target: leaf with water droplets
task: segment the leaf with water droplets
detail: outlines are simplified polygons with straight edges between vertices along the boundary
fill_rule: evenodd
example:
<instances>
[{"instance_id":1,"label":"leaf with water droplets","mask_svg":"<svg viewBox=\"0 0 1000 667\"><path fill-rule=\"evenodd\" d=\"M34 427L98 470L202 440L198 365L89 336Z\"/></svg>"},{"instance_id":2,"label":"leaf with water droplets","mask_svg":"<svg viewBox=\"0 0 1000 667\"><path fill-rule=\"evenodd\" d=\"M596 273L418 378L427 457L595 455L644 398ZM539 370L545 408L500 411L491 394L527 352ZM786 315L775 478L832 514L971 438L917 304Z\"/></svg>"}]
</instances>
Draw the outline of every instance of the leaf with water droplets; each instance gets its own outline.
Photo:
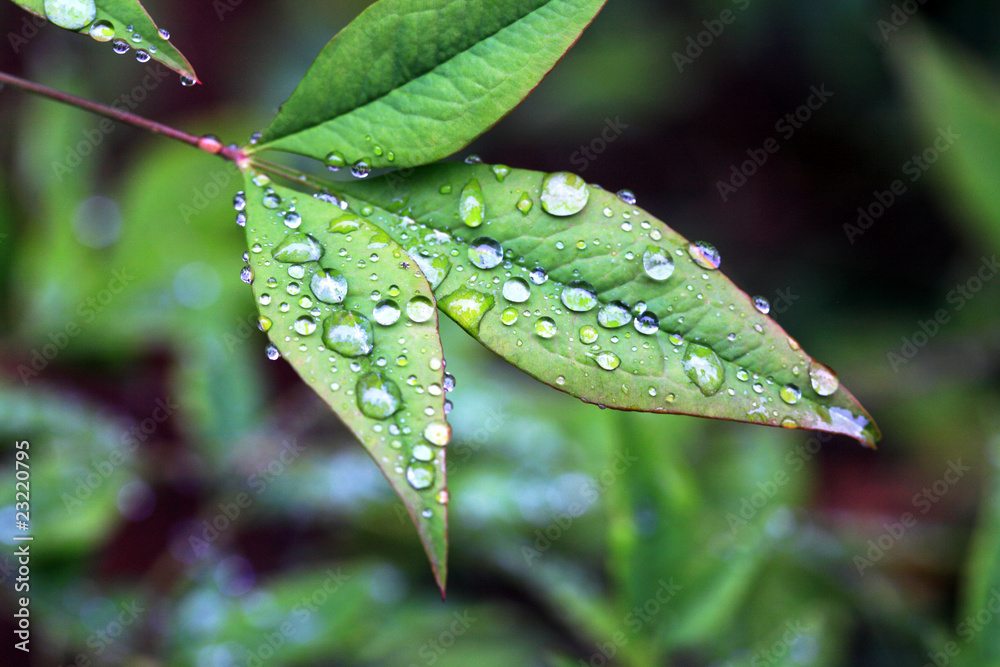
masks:
<instances>
[{"instance_id":1,"label":"leaf with water droplets","mask_svg":"<svg viewBox=\"0 0 1000 667\"><path fill-rule=\"evenodd\" d=\"M874 422L828 368L810 358L787 333L718 270L723 258L709 242L690 242L635 204L633 198L615 196L574 177L511 169L500 183L487 165L452 163L419 168L406 178L335 184L354 211L364 211L423 265L442 261L449 268L433 282L439 307L495 353L544 382L591 402L618 409L684 414L846 434L870 446L880 437ZM442 192L441 183L466 183L474 179L480 183L486 217L473 230L462 222L460 192Z\"/></svg>"},{"instance_id":2,"label":"leaf with water droplets","mask_svg":"<svg viewBox=\"0 0 1000 667\"><path fill-rule=\"evenodd\" d=\"M301 154L325 161L332 168L361 164L365 167L407 167L427 164L460 150L495 123L525 98L594 18L606 0L520 0L516 2L495 2L491 0L380 0L364 12L329 42L250 152L271 148ZM503 168L487 174L491 182L503 181Z\"/></svg>"},{"instance_id":3,"label":"leaf with water droplets","mask_svg":"<svg viewBox=\"0 0 1000 667\"><path fill-rule=\"evenodd\" d=\"M190 64L177 48L170 43L170 35L168 31L158 27L138 0L12 0L28 11L60 27L87 35L99 42L112 42L116 53L124 54L133 51L140 63L155 59L180 74L186 86L199 81Z\"/></svg>"},{"instance_id":4,"label":"leaf with water droplets","mask_svg":"<svg viewBox=\"0 0 1000 667\"><path fill-rule=\"evenodd\" d=\"M262 176L247 173L245 201L250 280L264 330L272 342L268 358L285 358L362 442L406 506L413 519L442 591L446 580L447 534L447 497L444 448L451 435L445 418L444 361L438 330L434 294L420 267L398 244L365 219L345 213L338 205L268 183ZM295 211L294 229L289 226L289 213Z\"/></svg>"}]
</instances>

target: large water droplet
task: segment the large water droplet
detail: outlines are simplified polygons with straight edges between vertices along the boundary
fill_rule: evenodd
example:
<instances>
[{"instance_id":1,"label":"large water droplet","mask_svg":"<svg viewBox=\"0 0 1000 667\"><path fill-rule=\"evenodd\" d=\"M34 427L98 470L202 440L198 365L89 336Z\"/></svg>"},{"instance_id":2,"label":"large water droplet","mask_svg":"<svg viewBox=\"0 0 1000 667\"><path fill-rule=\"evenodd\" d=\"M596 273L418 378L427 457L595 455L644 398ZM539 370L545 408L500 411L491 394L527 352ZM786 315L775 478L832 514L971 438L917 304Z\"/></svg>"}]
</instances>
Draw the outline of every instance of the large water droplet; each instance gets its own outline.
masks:
<instances>
[{"instance_id":1,"label":"large water droplet","mask_svg":"<svg viewBox=\"0 0 1000 667\"><path fill-rule=\"evenodd\" d=\"M423 296L415 296L409 300L406 306L406 312L407 316L411 321L419 323L426 322L434 315L435 307L431 300Z\"/></svg>"},{"instance_id":2,"label":"large water droplet","mask_svg":"<svg viewBox=\"0 0 1000 667\"><path fill-rule=\"evenodd\" d=\"M811 385L816 393L822 396L828 396L833 394L839 388L839 380L836 374L833 370L826 366L817 362L811 362L809 372Z\"/></svg>"},{"instance_id":3,"label":"large water droplet","mask_svg":"<svg viewBox=\"0 0 1000 667\"><path fill-rule=\"evenodd\" d=\"M597 315L598 322L602 327L611 329L621 327L627 325L632 319L631 311L628 305L621 301L613 301L601 307Z\"/></svg>"},{"instance_id":4,"label":"large water droplet","mask_svg":"<svg viewBox=\"0 0 1000 667\"><path fill-rule=\"evenodd\" d=\"M468 256L471 262L477 267L481 269L491 269L500 264L503 259L503 250L501 244L492 238L485 237L481 237L474 240L470 245L468 249Z\"/></svg>"},{"instance_id":5,"label":"large water droplet","mask_svg":"<svg viewBox=\"0 0 1000 667\"><path fill-rule=\"evenodd\" d=\"M485 219L485 200L481 186L477 179L473 178L466 183L461 192L459 203L459 216L463 223L469 227L477 227L481 225Z\"/></svg>"},{"instance_id":6,"label":"large water droplet","mask_svg":"<svg viewBox=\"0 0 1000 667\"><path fill-rule=\"evenodd\" d=\"M325 159L325 163L330 171L336 171L346 166L347 162L343 155L336 151L328 153Z\"/></svg>"},{"instance_id":7,"label":"large water droplet","mask_svg":"<svg viewBox=\"0 0 1000 667\"><path fill-rule=\"evenodd\" d=\"M435 476L435 470L433 464L425 462L415 461L410 464L406 471L406 477L409 484L415 489L420 490L428 488L433 484Z\"/></svg>"},{"instance_id":8,"label":"large water droplet","mask_svg":"<svg viewBox=\"0 0 1000 667\"><path fill-rule=\"evenodd\" d=\"M385 326L389 326L395 323L400 318L401 310L396 302L391 299L383 299L376 304L373 309L373 317L378 324Z\"/></svg>"},{"instance_id":9,"label":"large water droplet","mask_svg":"<svg viewBox=\"0 0 1000 667\"><path fill-rule=\"evenodd\" d=\"M511 326L517 322L519 315L517 309L513 307L507 307L500 315L501 323L507 326Z\"/></svg>"},{"instance_id":10,"label":"large water droplet","mask_svg":"<svg viewBox=\"0 0 1000 667\"><path fill-rule=\"evenodd\" d=\"M381 373L368 373L360 378L356 385L356 397L358 406L362 413L371 418L382 420L389 417L399 410L403 402L401 391L394 381Z\"/></svg>"},{"instance_id":11,"label":"large water droplet","mask_svg":"<svg viewBox=\"0 0 1000 667\"><path fill-rule=\"evenodd\" d=\"M567 308L575 312L586 312L597 306L598 300L596 293L592 285L583 281L575 281L568 284L562 291L560 295L560 299Z\"/></svg>"},{"instance_id":12,"label":"large water droplet","mask_svg":"<svg viewBox=\"0 0 1000 667\"><path fill-rule=\"evenodd\" d=\"M451 269L451 263L447 258L441 255L436 255L429 258L418 254L414 254L410 257L415 261L433 289L435 289L444 281Z\"/></svg>"},{"instance_id":13,"label":"large water droplet","mask_svg":"<svg viewBox=\"0 0 1000 667\"><path fill-rule=\"evenodd\" d=\"M438 301L439 307L462 326L473 333L478 332L482 317L494 306L494 297L463 286Z\"/></svg>"},{"instance_id":14,"label":"large water droplet","mask_svg":"<svg viewBox=\"0 0 1000 667\"><path fill-rule=\"evenodd\" d=\"M580 328L579 333L580 341L586 344L593 344L598 340L599 336L597 329L590 325L585 325Z\"/></svg>"},{"instance_id":15,"label":"large water droplet","mask_svg":"<svg viewBox=\"0 0 1000 667\"><path fill-rule=\"evenodd\" d=\"M701 391L705 396L712 396L721 389L725 378L723 365L714 351L708 347L695 343L689 343L685 351L682 362L682 366L685 372L691 380Z\"/></svg>"},{"instance_id":16,"label":"large water droplet","mask_svg":"<svg viewBox=\"0 0 1000 667\"><path fill-rule=\"evenodd\" d=\"M444 421L433 421L426 426L423 432L424 437L427 441L436 446L443 447L447 445L451 438L452 431L450 425Z\"/></svg>"},{"instance_id":17,"label":"large water droplet","mask_svg":"<svg viewBox=\"0 0 1000 667\"><path fill-rule=\"evenodd\" d=\"M524 280L520 278L511 278L505 282L502 288L502 294L505 299L514 303L522 303L530 299L531 289L528 283Z\"/></svg>"},{"instance_id":18,"label":"large water droplet","mask_svg":"<svg viewBox=\"0 0 1000 667\"><path fill-rule=\"evenodd\" d=\"M532 283L536 285L541 285L545 283L548 279L548 274L542 267L537 267L530 271L529 277Z\"/></svg>"},{"instance_id":19,"label":"large water droplet","mask_svg":"<svg viewBox=\"0 0 1000 667\"><path fill-rule=\"evenodd\" d=\"M358 160L351 166L351 174L356 178L362 179L367 177L371 171L371 166L364 160Z\"/></svg>"},{"instance_id":20,"label":"large water droplet","mask_svg":"<svg viewBox=\"0 0 1000 667\"><path fill-rule=\"evenodd\" d=\"M765 315L769 313L770 309L770 304L768 300L762 296L754 296L752 300L755 308L760 312Z\"/></svg>"},{"instance_id":21,"label":"large water droplet","mask_svg":"<svg viewBox=\"0 0 1000 667\"><path fill-rule=\"evenodd\" d=\"M569 216L577 213L585 207L589 197L589 190L586 182L580 176L567 172L556 172L545 176L542 184L541 201L543 209L550 214L556 216Z\"/></svg>"},{"instance_id":22,"label":"large water droplet","mask_svg":"<svg viewBox=\"0 0 1000 667\"><path fill-rule=\"evenodd\" d=\"M547 339L554 337L557 333L557 325L550 317L542 317L535 321L534 328L535 332L539 337Z\"/></svg>"},{"instance_id":23,"label":"large water droplet","mask_svg":"<svg viewBox=\"0 0 1000 667\"><path fill-rule=\"evenodd\" d=\"M614 352L608 351L599 351L595 357L598 364L604 370L612 371L618 368L621 362L619 357Z\"/></svg>"},{"instance_id":24,"label":"large water droplet","mask_svg":"<svg viewBox=\"0 0 1000 667\"><path fill-rule=\"evenodd\" d=\"M312 276L310 283L310 287L315 297L322 302L333 304L341 303L347 295L348 291L348 285L345 275L334 269L323 269Z\"/></svg>"},{"instance_id":25,"label":"large water droplet","mask_svg":"<svg viewBox=\"0 0 1000 667\"><path fill-rule=\"evenodd\" d=\"M272 250L272 256L276 261L288 263L300 263L320 260L324 253L324 249L318 240L309 235L301 233L292 233L281 244Z\"/></svg>"},{"instance_id":26,"label":"large water droplet","mask_svg":"<svg viewBox=\"0 0 1000 667\"><path fill-rule=\"evenodd\" d=\"M60 27L71 30L79 30L91 24L97 16L97 9L95 0L44 0L43 9L48 19L54 24Z\"/></svg>"},{"instance_id":27,"label":"large water droplet","mask_svg":"<svg viewBox=\"0 0 1000 667\"><path fill-rule=\"evenodd\" d=\"M642 259L643 267L647 275L654 280L659 281L666 281L672 274L675 267L674 262L667 250L654 246L647 246Z\"/></svg>"},{"instance_id":28,"label":"large water droplet","mask_svg":"<svg viewBox=\"0 0 1000 667\"><path fill-rule=\"evenodd\" d=\"M293 330L302 335L309 335L316 331L317 326L314 320L308 316L304 316L297 318L293 324Z\"/></svg>"},{"instance_id":29,"label":"large water droplet","mask_svg":"<svg viewBox=\"0 0 1000 667\"><path fill-rule=\"evenodd\" d=\"M706 269L714 270L719 268L721 261L720 254L714 246L704 241L691 242L688 247L688 252L693 261L699 266Z\"/></svg>"},{"instance_id":30,"label":"large water droplet","mask_svg":"<svg viewBox=\"0 0 1000 667\"><path fill-rule=\"evenodd\" d=\"M112 47L114 52L119 55L122 55L126 53L131 49L127 42L121 39L115 39L112 43Z\"/></svg>"},{"instance_id":31,"label":"large water droplet","mask_svg":"<svg viewBox=\"0 0 1000 667\"><path fill-rule=\"evenodd\" d=\"M490 167L495 176L498 182L503 182L508 174L510 173L511 169L505 165L497 164Z\"/></svg>"},{"instance_id":32,"label":"large water droplet","mask_svg":"<svg viewBox=\"0 0 1000 667\"><path fill-rule=\"evenodd\" d=\"M792 405L797 404L801 397L801 390L794 385L789 384L780 388L779 393L780 398L786 403Z\"/></svg>"},{"instance_id":33,"label":"large water droplet","mask_svg":"<svg viewBox=\"0 0 1000 667\"><path fill-rule=\"evenodd\" d=\"M99 21L96 21L90 26L89 31L90 36L95 40L99 42L107 42L114 38L115 32L114 26L109 22L103 20Z\"/></svg>"},{"instance_id":34,"label":"large water droplet","mask_svg":"<svg viewBox=\"0 0 1000 667\"><path fill-rule=\"evenodd\" d=\"M346 357L357 357L370 354L374 347L374 335L371 323L365 316L346 310L337 310L323 321L323 342L330 349Z\"/></svg>"}]
</instances>

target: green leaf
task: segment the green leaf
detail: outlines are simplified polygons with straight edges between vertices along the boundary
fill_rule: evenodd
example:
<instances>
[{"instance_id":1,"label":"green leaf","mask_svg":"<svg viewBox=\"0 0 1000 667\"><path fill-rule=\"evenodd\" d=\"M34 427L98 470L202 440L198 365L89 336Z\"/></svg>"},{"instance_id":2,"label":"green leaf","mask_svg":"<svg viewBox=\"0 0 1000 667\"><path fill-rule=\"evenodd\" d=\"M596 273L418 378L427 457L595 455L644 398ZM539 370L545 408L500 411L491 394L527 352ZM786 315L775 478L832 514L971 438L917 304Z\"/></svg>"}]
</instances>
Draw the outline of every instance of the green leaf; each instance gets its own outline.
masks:
<instances>
[{"instance_id":1,"label":"green leaf","mask_svg":"<svg viewBox=\"0 0 1000 667\"><path fill-rule=\"evenodd\" d=\"M880 437L874 422L829 370L801 351L799 344L718 271L711 268L716 250L707 244L692 244L647 212L570 174L546 174L497 166L450 163L415 169L407 178L394 173L379 179L334 184L352 206L403 244L412 256L419 256L443 311L494 352L535 378L590 402L620 409L692 415L846 434L870 446ZM462 221L469 191L481 192L484 222L473 228ZM466 215L464 220L477 225L478 217Z\"/></svg>"},{"instance_id":2,"label":"green leaf","mask_svg":"<svg viewBox=\"0 0 1000 667\"><path fill-rule=\"evenodd\" d=\"M184 56L169 41L169 33L160 29L153 21L140 2L133 0L12 0L31 13L48 20L60 27L91 36L95 41L104 42L119 40L137 51L141 50L192 82L199 81L193 69Z\"/></svg>"},{"instance_id":3,"label":"green leaf","mask_svg":"<svg viewBox=\"0 0 1000 667\"><path fill-rule=\"evenodd\" d=\"M363 162L372 167L408 167L430 163L460 150L521 102L572 45L604 4L604 0L518 0L502 2L483 0L383 0L371 6L329 42L251 151L273 148L324 160L335 167Z\"/></svg>"},{"instance_id":4,"label":"green leaf","mask_svg":"<svg viewBox=\"0 0 1000 667\"><path fill-rule=\"evenodd\" d=\"M363 218L346 213L336 205L271 184L265 176L246 173L245 209L248 245L253 292L260 311L260 323L278 351L363 443L411 514L442 592L446 581L447 535L447 499L444 446L450 438L450 427L444 419L444 363L433 293L424 275L398 244Z\"/></svg>"}]
</instances>

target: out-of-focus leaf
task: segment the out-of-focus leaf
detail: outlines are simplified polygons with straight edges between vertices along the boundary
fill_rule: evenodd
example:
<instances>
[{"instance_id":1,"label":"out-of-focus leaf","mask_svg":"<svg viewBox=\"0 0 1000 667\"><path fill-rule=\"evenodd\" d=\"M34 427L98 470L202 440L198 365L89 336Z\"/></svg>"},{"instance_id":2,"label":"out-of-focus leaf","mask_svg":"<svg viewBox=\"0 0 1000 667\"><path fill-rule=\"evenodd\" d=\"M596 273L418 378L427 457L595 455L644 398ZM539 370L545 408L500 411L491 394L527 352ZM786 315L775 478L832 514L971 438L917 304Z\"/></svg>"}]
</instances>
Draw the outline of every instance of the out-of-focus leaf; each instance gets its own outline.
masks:
<instances>
[{"instance_id":1,"label":"out-of-focus leaf","mask_svg":"<svg viewBox=\"0 0 1000 667\"><path fill-rule=\"evenodd\" d=\"M453 163L420 168L405 177L394 174L375 180L331 184L358 211L399 241L430 276L440 308L490 349L534 377L586 401L620 409L682 414L843 433L871 446L880 437L874 422L830 370L804 353L795 341L719 271L716 249L702 242L691 243L645 211L568 173L549 174L494 166Z\"/></svg>"},{"instance_id":2,"label":"out-of-focus leaf","mask_svg":"<svg viewBox=\"0 0 1000 667\"><path fill-rule=\"evenodd\" d=\"M266 178L248 173L245 200L250 266L245 272L259 307L261 328L267 332L276 349L363 443L406 506L418 530L440 587L445 588L447 551L447 502L445 449L451 433L444 416L444 363L433 293L421 269L392 238L367 221L327 202L272 184Z\"/></svg>"},{"instance_id":3,"label":"out-of-focus leaf","mask_svg":"<svg viewBox=\"0 0 1000 667\"><path fill-rule=\"evenodd\" d=\"M996 177L1000 170L1000 91L996 76L955 46L926 30L915 26L892 42L890 53L916 115L921 138L926 142L926 149L911 162L907 175L912 181L929 171L933 181L942 184L948 197L963 217L971 223L977 235L991 242L994 248L1000 247L1000 194L996 186Z\"/></svg>"},{"instance_id":4,"label":"out-of-focus leaf","mask_svg":"<svg viewBox=\"0 0 1000 667\"><path fill-rule=\"evenodd\" d=\"M118 44L146 53L148 57L160 62L192 82L197 82L197 77L188 61L170 42L170 33L158 27L138 0L12 0L29 12L46 19L60 27L87 35L99 42L109 42L113 40Z\"/></svg>"},{"instance_id":5,"label":"out-of-focus leaf","mask_svg":"<svg viewBox=\"0 0 1000 667\"><path fill-rule=\"evenodd\" d=\"M509 3L484 0L381 0L370 7L330 41L264 133L261 141L249 151L273 148L325 160L332 166L345 166L361 161L372 167L409 167L430 163L460 150L510 111L538 84L604 5L604 0L517 0Z\"/></svg>"}]
</instances>

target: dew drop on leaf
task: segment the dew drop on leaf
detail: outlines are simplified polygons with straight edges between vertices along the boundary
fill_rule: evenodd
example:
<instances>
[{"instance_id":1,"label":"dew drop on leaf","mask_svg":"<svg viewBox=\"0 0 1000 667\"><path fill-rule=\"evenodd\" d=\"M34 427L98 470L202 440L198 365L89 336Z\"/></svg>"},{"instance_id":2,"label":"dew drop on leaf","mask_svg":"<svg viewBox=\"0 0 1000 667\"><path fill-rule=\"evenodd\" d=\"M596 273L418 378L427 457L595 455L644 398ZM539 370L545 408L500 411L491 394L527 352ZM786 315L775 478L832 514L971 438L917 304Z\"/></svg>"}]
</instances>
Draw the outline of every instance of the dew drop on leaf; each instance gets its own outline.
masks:
<instances>
[{"instance_id":1,"label":"dew drop on leaf","mask_svg":"<svg viewBox=\"0 0 1000 667\"><path fill-rule=\"evenodd\" d=\"M705 346L693 342L688 344L683 356L682 366L686 374L705 396L712 396L720 390L724 382L724 369L720 360L713 350Z\"/></svg>"},{"instance_id":2,"label":"dew drop on leaf","mask_svg":"<svg viewBox=\"0 0 1000 667\"><path fill-rule=\"evenodd\" d=\"M297 318L293 324L293 329L301 335L309 335L316 331L317 326L314 320L308 316L304 316Z\"/></svg>"},{"instance_id":3,"label":"dew drop on leaf","mask_svg":"<svg viewBox=\"0 0 1000 667\"><path fill-rule=\"evenodd\" d=\"M332 171L336 171L346 166L347 162L343 155L336 151L334 151L327 154L325 159L325 163L328 169Z\"/></svg>"},{"instance_id":4,"label":"dew drop on leaf","mask_svg":"<svg viewBox=\"0 0 1000 667\"><path fill-rule=\"evenodd\" d=\"M107 42L114 38L115 30L112 24L107 21L99 20L90 25L89 32L90 36L96 41L101 42Z\"/></svg>"},{"instance_id":5,"label":"dew drop on leaf","mask_svg":"<svg viewBox=\"0 0 1000 667\"><path fill-rule=\"evenodd\" d=\"M370 354L374 347L374 335L371 323L365 316L346 310L337 310L323 321L323 342L330 349L343 356L353 358Z\"/></svg>"},{"instance_id":6,"label":"dew drop on leaf","mask_svg":"<svg viewBox=\"0 0 1000 667\"><path fill-rule=\"evenodd\" d=\"M542 208L548 213L555 216L568 216L580 212L585 206L589 197L589 190L586 182L580 176L567 172L558 172L545 175L543 179L541 197Z\"/></svg>"},{"instance_id":7,"label":"dew drop on leaf","mask_svg":"<svg viewBox=\"0 0 1000 667\"><path fill-rule=\"evenodd\" d=\"M356 178L362 179L367 177L371 171L370 165L364 160L358 160L351 166L351 174Z\"/></svg>"},{"instance_id":8,"label":"dew drop on leaf","mask_svg":"<svg viewBox=\"0 0 1000 667\"><path fill-rule=\"evenodd\" d=\"M463 286L439 300L439 306L462 326L473 333L478 332L479 326L483 316L494 306L494 297Z\"/></svg>"},{"instance_id":9,"label":"dew drop on leaf","mask_svg":"<svg viewBox=\"0 0 1000 667\"><path fill-rule=\"evenodd\" d=\"M254 277L254 273L252 269L248 266L244 266L240 273L240 277L243 282L247 284L252 284Z\"/></svg>"},{"instance_id":10,"label":"dew drop on leaf","mask_svg":"<svg viewBox=\"0 0 1000 667\"><path fill-rule=\"evenodd\" d=\"M234 196L233 201L233 207L235 211L240 212L245 210L246 204L246 199L245 192L241 190L237 192Z\"/></svg>"},{"instance_id":11,"label":"dew drop on leaf","mask_svg":"<svg viewBox=\"0 0 1000 667\"><path fill-rule=\"evenodd\" d=\"M518 312L516 308L512 307L508 307L502 312L500 318L503 325L510 326L516 323L518 319Z\"/></svg>"},{"instance_id":12,"label":"dew drop on leaf","mask_svg":"<svg viewBox=\"0 0 1000 667\"><path fill-rule=\"evenodd\" d=\"M560 299L565 306L572 311L577 312L587 312L597 306L598 300L593 286L586 282L582 281L574 281L565 286L560 295Z\"/></svg>"},{"instance_id":13,"label":"dew drop on leaf","mask_svg":"<svg viewBox=\"0 0 1000 667\"><path fill-rule=\"evenodd\" d=\"M383 326L390 326L398 320L401 314L401 310L396 301L389 299L383 299L376 304L373 309L373 317L376 322Z\"/></svg>"},{"instance_id":14,"label":"dew drop on leaf","mask_svg":"<svg viewBox=\"0 0 1000 667\"><path fill-rule=\"evenodd\" d=\"M530 272L529 277L532 283L536 285L541 285L545 283L548 279L548 275L544 269L540 267L534 269Z\"/></svg>"},{"instance_id":15,"label":"dew drop on leaf","mask_svg":"<svg viewBox=\"0 0 1000 667\"><path fill-rule=\"evenodd\" d=\"M789 384L782 387L779 391L780 398L787 404L792 405L797 404L801 397L801 390L794 385Z\"/></svg>"},{"instance_id":16,"label":"dew drop on leaf","mask_svg":"<svg viewBox=\"0 0 1000 667\"><path fill-rule=\"evenodd\" d=\"M550 317L542 317L535 321L534 328L535 332L539 337L547 339L554 337L557 332L557 325Z\"/></svg>"},{"instance_id":17,"label":"dew drop on leaf","mask_svg":"<svg viewBox=\"0 0 1000 667\"><path fill-rule=\"evenodd\" d=\"M637 201L634 194L631 190L623 189L617 192L617 196L625 203L630 205L634 205Z\"/></svg>"},{"instance_id":18,"label":"dew drop on leaf","mask_svg":"<svg viewBox=\"0 0 1000 667\"><path fill-rule=\"evenodd\" d=\"M703 241L689 243L688 252L693 261L699 266L706 269L713 270L718 269L721 263L721 258L719 253L713 245Z\"/></svg>"},{"instance_id":19,"label":"dew drop on leaf","mask_svg":"<svg viewBox=\"0 0 1000 667\"><path fill-rule=\"evenodd\" d=\"M498 182L503 182L506 177L510 172L510 168L505 165L498 164L492 166L491 169L495 176Z\"/></svg>"},{"instance_id":20,"label":"dew drop on leaf","mask_svg":"<svg viewBox=\"0 0 1000 667\"><path fill-rule=\"evenodd\" d=\"M593 344L598 340L599 336L597 329L590 325L585 325L580 328L579 333L580 340L585 344Z\"/></svg>"},{"instance_id":21,"label":"dew drop on leaf","mask_svg":"<svg viewBox=\"0 0 1000 667\"><path fill-rule=\"evenodd\" d=\"M619 357L614 352L608 351L602 351L597 353L595 359L600 367L605 370L612 371L618 368L621 362Z\"/></svg>"},{"instance_id":22,"label":"dew drop on leaf","mask_svg":"<svg viewBox=\"0 0 1000 667\"><path fill-rule=\"evenodd\" d=\"M645 273L652 279L656 281L665 281L673 274L674 268L674 262L667 251L661 248L654 246L648 246L643 255L642 262Z\"/></svg>"},{"instance_id":23,"label":"dew drop on leaf","mask_svg":"<svg viewBox=\"0 0 1000 667\"><path fill-rule=\"evenodd\" d=\"M334 269L323 269L313 275L310 282L310 288L316 298L324 303L335 304L342 303L348 292L348 283L346 277L341 273Z\"/></svg>"},{"instance_id":24,"label":"dew drop on leaf","mask_svg":"<svg viewBox=\"0 0 1000 667\"><path fill-rule=\"evenodd\" d=\"M140 63L145 63L149 61L151 57L149 53L144 50L140 49L136 51L136 60Z\"/></svg>"},{"instance_id":25,"label":"dew drop on leaf","mask_svg":"<svg viewBox=\"0 0 1000 667\"><path fill-rule=\"evenodd\" d=\"M435 308L431 300L423 296L417 296L410 299L405 306L407 316L411 321L419 323L426 322L433 316Z\"/></svg>"},{"instance_id":26,"label":"dew drop on leaf","mask_svg":"<svg viewBox=\"0 0 1000 667\"><path fill-rule=\"evenodd\" d=\"M466 183L461 192L459 202L459 216L462 222L467 226L473 228L480 226L483 222L485 218L485 200L481 185L476 178L472 178Z\"/></svg>"},{"instance_id":27,"label":"dew drop on leaf","mask_svg":"<svg viewBox=\"0 0 1000 667\"><path fill-rule=\"evenodd\" d=\"M444 280L447 276L451 268L451 264L446 257L438 255L430 258L417 254L411 256L417 264L424 276L431 285L432 289L436 289Z\"/></svg>"},{"instance_id":28,"label":"dew drop on leaf","mask_svg":"<svg viewBox=\"0 0 1000 667\"><path fill-rule=\"evenodd\" d=\"M406 469L406 477L408 482L414 489L421 490L429 487L434 483L435 472L432 464L424 462L415 461Z\"/></svg>"},{"instance_id":29,"label":"dew drop on leaf","mask_svg":"<svg viewBox=\"0 0 1000 667\"><path fill-rule=\"evenodd\" d=\"M640 333L646 335L652 335L658 332L659 328L659 322L657 316L651 312L647 311L636 317L633 324L636 330Z\"/></svg>"},{"instance_id":30,"label":"dew drop on leaf","mask_svg":"<svg viewBox=\"0 0 1000 667\"><path fill-rule=\"evenodd\" d=\"M358 407L362 413L371 418L382 420L386 419L399 410L403 403L401 391L394 381L382 374L371 372L361 377L358 381L355 388Z\"/></svg>"},{"instance_id":31,"label":"dew drop on leaf","mask_svg":"<svg viewBox=\"0 0 1000 667\"><path fill-rule=\"evenodd\" d=\"M765 297L761 296L754 296L752 300L755 308L760 312L765 315L770 312L770 303Z\"/></svg>"},{"instance_id":32,"label":"dew drop on leaf","mask_svg":"<svg viewBox=\"0 0 1000 667\"><path fill-rule=\"evenodd\" d=\"M817 362L812 362L809 370L810 382L815 392L821 396L829 396L836 392L839 386L839 379L833 370L824 365Z\"/></svg>"},{"instance_id":33,"label":"dew drop on leaf","mask_svg":"<svg viewBox=\"0 0 1000 667\"><path fill-rule=\"evenodd\" d=\"M511 278L505 282L502 288L502 294L505 299L514 303L522 303L526 301L530 298L531 290L529 284L521 278Z\"/></svg>"},{"instance_id":34,"label":"dew drop on leaf","mask_svg":"<svg viewBox=\"0 0 1000 667\"><path fill-rule=\"evenodd\" d=\"M432 444L441 447L447 445L451 438L451 427L446 421L431 421L425 428L423 432L424 438Z\"/></svg>"},{"instance_id":35,"label":"dew drop on leaf","mask_svg":"<svg viewBox=\"0 0 1000 667\"><path fill-rule=\"evenodd\" d=\"M113 51L118 55L122 55L126 53L131 49L127 42L121 39L115 39L112 44Z\"/></svg>"},{"instance_id":36,"label":"dew drop on leaf","mask_svg":"<svg viewBox=\"0 0 1000 667\"><path fill-rule=\"evenodd\" d=\"M471 242L468 248L468 256L471 262L477 267L481 269L491 269L500 264L503 259L503 249L500 243L491 238L485 237L480 237Z\"/></svg>"},{"instance_id":37,"label":"dew drop on leaf","mask_svg":"<svg viewBox=\"0 0 1000 667\"><path fill-rule=\"evenodd\" d=\"M434 450L427 445L421 444L416 444L412 450L412 455L415 460L427 462L432 461L434 457Z\"/></svg>"},{"instance_id":38,"label":"dew drop on leaf","mask_svg":"<svg viewBox=\"0 0 1000 667\"><path fill-rule=\"evenodd\" d=\"M522 214L527 215L533 207L533 202L530 196L526 193L522 193L516 204L516 207Z\"/></svg>"},{"instance_id":39,"label":"dew drop on leaf","mask_svg":"<svg viewBox=\"0 0 1000 667\"><path fill-rule=\"evenodd\" d=\"M628 305L621 301L613 301L602 306L598 313L597 317L599 325L609 329L618 328L627 325L632 319L632 315Z\"/></svg>"},{"instance_id":40,"label":"dew drop on leaf","mask_svg":"<svg viewBox=\"0 0 1000 667\"><path fill-rule=\"evenodd\" d=\"M44 0L43 9L49 21L60 27L71 30L79 30L91 24L97 16L97 9L95 0Z\"/></svg>"},{"instance_id":41,"label":"dew drop on leaf","mask_svg":"<svg viewBox=\"0 0 1000 667\"><path fill-rule=\"evenodd\" d=\"M272 257L277 261L285 263L300 263L320 260L324 253L323 246L316 239L309 235L301 233L294 233L286 237L282 243L272 250Z\"/></svg>"},{"instance_id":42,"label":"dew drop on leaf","mask_svg":"<svg viewBox=\"0 0 1000 667\"><path fill-rule=\"evenodd\" d=\"M272 344L268 344L265 349L266 356L269 360L274 361L280 358L280 353L276 347Z\"/></svg>"}]
</instances>

